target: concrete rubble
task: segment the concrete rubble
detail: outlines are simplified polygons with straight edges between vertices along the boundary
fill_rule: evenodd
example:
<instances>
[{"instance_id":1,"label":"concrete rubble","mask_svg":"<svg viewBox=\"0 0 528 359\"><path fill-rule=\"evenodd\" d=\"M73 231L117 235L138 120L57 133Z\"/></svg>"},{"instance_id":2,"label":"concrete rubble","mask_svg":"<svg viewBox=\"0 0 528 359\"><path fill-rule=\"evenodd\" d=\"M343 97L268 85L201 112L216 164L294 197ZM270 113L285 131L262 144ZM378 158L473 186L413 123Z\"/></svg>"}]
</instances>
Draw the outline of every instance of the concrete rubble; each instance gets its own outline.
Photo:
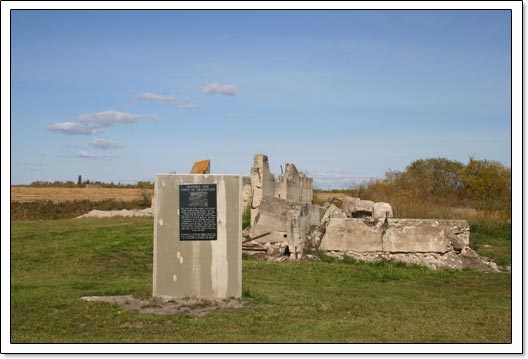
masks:
<instances>
[{"instance_id":1,"label":"concrete rubble","mask_svg":"<svg viewBox=\"0 0 528 359\"><path fill-rule=\"evenodd\" d=\"M104 210L93 210L83 215L76 217L77 218L98 218L121 217L153 217L153 211L152 207L143 209L119 210L102 211Z\"/></svg>"},{"instance_id":2,"label":"concrete rubble","mask_svg":"<svg viewBox=\"0 0 528 359\"><path fill-rule=\"evenodd\" d=\"M479 256L470 246L470 226L466 220L423 219L395 219L392 206L385 202L377 202L346 196L342 199L341 208L332 203L327 203L323 206L313 205L313 180L304 173L299 171L293 164L286 164L286 170L276 181L269 169L268 157L259 153L255 158L251 173L252 212L250 229L247 233L249 237L243 245L244 251L257 258L272 260L316 260L316 253L322 253L331 257L340 258L348 256L358 260L370 262L384 260L392 260L411 264L424 265L431 269L447 268L460 269L470 268L475 270L496 272L500 269L494 262L487 258Z\"/></svg>"}]
</instances>

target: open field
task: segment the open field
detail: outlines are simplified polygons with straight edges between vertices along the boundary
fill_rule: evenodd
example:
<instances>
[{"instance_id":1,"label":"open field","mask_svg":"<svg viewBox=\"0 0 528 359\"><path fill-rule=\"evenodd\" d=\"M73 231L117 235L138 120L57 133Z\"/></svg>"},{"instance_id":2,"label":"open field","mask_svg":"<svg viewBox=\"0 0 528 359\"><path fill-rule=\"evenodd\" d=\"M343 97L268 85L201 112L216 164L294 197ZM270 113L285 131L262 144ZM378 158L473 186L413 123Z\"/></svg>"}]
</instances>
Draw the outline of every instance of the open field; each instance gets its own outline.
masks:
<instances>
[{"instance_id":1,"label":"open field","mask_svg":"<svg viewBox=\"0 0 528 359\"><path fill-rule=\"evenodd\" d=\"M46 201L50 200L54 202L60 202L80 200L98 201L107 200L134 201L141 197L142 194L145 190L152 194L152 190L147 190L132 188L80 188L34 187L11 186L11 201L16 202L23 202Z\"/></svg>"},{"instance_id":2,"label":"open field","mask_svg":"<svg viewBox=\"0 0 528 359\"><path fill-rule=\"evenodd\" d=\"M385 262L374 264L358 263L347 258L343 261L326 260L296 263L243 260L243 293L250 303L246 308L217 311L200 318L183 315L140 314L123 310L115 305L81 301L80 296L132 294L141 297L149 297L152 289L152 236L153 224L151 218L11 221L11 339L13 343L76 342L92 343L159 342L177 343L188 342L270 342L417 343L505 343L511 341L511 277L509 273L482 274L469 271L430 271L425 268ZM511 229L507 226L496 228L482 224L476 226L479 249L485 249L490 256L500 256L504 262L511 262L510 253Z\"/></svg>"}]
</instances>

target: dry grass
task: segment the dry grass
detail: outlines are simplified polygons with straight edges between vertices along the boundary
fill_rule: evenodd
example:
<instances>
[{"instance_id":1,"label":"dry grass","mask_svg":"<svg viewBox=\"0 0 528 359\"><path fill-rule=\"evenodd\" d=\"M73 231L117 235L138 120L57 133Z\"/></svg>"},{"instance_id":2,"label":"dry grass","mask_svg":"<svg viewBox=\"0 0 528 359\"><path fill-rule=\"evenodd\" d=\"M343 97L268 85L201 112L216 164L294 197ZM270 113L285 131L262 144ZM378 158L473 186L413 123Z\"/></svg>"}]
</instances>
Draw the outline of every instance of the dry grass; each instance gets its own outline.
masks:
<instances>
[{"instance_id":1,"label":"dry grass","mask_svg":"<svg viewBox=\"0 0 528 359\"><path fill-rule=\"evenodd\" d=\"M313 195L313 203L317 204L322 205L326 202L330 202L332 198L339 199L337 200L342 200L344 196L351 195L344 192L339 192L335 191L335 192L314 190Z\"/></svg>"},{"instance_id":2,"label":"dry grass","mask_svg":"<svg viewBox=\"0 0 528 359\"><path fill-rule=\"evenodd\" d=\"M11 186L11 202L25 202L46 201L61 202L82 200L99 201L108 200L131 201L137 201L146 190L152 195L152 190L139 189L133 188L56 188L52 187L40 188L29 187Z\"/></svg>"},{"instance_id":3,"label":"dry grass","mask_svg":"<svg viewBox=\"0 0 528 359\"><path fill-rule=\"evenodd\" d=\"M469 207L459 207L439 204L429 200L409 199L398 195L398 193L381 195L374 193L374 197L363 197L354 190L336 190L330 191L314 190L313 197L314 204L322 205L326 202L330 202L333 198L341 201L345 196L356 197L367 200L382 201L390 203L393 209L395 218L431 218L454 219L464 219L470 221L488 220L511 224L510 212L506 211L488 210L477 209ZM334 203L341 208L341 202L338 201Z\"/></svg>"}]
</instances>

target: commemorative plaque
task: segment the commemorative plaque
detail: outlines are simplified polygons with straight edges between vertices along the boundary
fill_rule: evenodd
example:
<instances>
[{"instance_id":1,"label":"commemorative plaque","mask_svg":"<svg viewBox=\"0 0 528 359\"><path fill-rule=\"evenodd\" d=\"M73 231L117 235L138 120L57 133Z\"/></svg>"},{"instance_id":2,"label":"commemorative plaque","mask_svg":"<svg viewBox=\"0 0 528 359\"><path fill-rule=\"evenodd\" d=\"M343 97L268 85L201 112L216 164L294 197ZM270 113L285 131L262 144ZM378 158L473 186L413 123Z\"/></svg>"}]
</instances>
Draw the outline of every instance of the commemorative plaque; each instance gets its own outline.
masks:
<instances>
[{"instance_id":1,"label":"commemorative plaque","mask_svg":"<svg viewBox=\"0 0 528 359\"><path fill-rule=\"evenodd\" d=\"M184 241L217 240L217 201L216 184L181 184L179 187L180 192L179 196L180 200L180 212L179 217L180 221L180 240Z\"/></svg>"}]
</instances>

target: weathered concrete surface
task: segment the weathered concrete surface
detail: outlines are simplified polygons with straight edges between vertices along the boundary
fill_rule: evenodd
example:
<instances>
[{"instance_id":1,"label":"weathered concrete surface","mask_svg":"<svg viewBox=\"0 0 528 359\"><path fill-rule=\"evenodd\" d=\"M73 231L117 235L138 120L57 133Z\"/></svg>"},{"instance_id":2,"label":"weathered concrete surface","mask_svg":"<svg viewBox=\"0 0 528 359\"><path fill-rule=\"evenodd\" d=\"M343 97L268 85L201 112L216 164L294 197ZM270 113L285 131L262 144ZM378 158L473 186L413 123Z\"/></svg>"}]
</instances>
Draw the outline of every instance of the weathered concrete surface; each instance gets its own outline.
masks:
<instances>
[{"instance_id":1,"label":"weathered concrete surface","mask_svg":"<svg viewBox=\"0 0 528 359\"><path fill-rule=\"evenodd\" d=\"M270 172L268 158L266 155L260 154L254 154L254 164L250 171L251 177L252 196L251 219L251 225L255 224L255 219L258 213L261 201L265 197L273 197L275 193L275 180L274 175Z\"/></svg>"},{"instance_id":2,"label":"weathered concrete surface","mask_svg":"<svg viewBox=\"0 0 528 359\"><path fill-rule=\"evenodd\" d=\"M153 296L164 298L224 298L241 296L241 177L237 175L191 175L157 174L155 180L154 237ZM181 241L179 230L179 184L211 184L217 184L217 240L195 241Z\"/></svg>"},{"instance_id":3,"label":"weathered concrete surface","mask_svg":"<svg viewBox=\"0 0 528 359\"><path fill-rule=\"evenodd\" d=\"M389 203L381 202L376 202L375 204L374 202L373 213L373 218L379 219L392 218L393 216L393 212L392 207Z\"/></svg>"},{"instance_id":4,"label":"weathered concrete surface","mask_svg":"<svg viewBox=\"0 0 528 359\"><path fill-rule=\"evenodd\" d=\"M447 237L451 238L454 234L458 240L462 242L465 246L469 246L470 242L470 228L469 223L465 220L434 219L398 219L390 218L388 221L389 228L416 227L446 227L450 230L444 232Z\"/></svg>"},{"instance_id":5,"label":"weathered concrete surface","mask_svg":"<svg viewBox=\"0 0 528 359\"><path fill-rule=\"evenodd\" d=\"M286 232L288 227L288 212L294 204L286 200L280 199L273 197L264 197L261 201L258 210L258 214L255 219L255 223L251 226L250 233L251 237L252 237L271 231L275 231Z\"/></svg>"},{"instance_id":6,"label":"weathered concrete surface","mask_svg":"<svg viewBox=\"0 0 528 359\"><path fill-rule=\"evenodd\" d=\"M344 196L342 200L342 210L346 213L344 214L349 214L353 212L355 209L355 207L356 203L360 201L360 199L356 197Z\"/></svg>"},{"instance_id":7,"label":"weathered concrete surface","mask_svg":"<svg viewBox=\"0 0 528 359\"><path fill-rule=\"evenodd\" d=\"M458 269L456 270L469 269L485 272L499 272L499 266L488 258L482 257L468 247L461 253L453 251L445 253L403 253L381 252L366 252L344 251L329 251L325 254L335 258L342 259L345 255L351 257L357 260L368 262L377 262L383 260L392 260L405 263L417 265L423 265L433 270L444 268L447 269Z\"/></svg>"},{"instance_id":8,"label":"weathered concrete surface","mask_svg":"<svg viewBox=\"0 0 528 359\"><path fill-rule=\"evenodd\" d=\"M383 251L392 252L428 252L445 253L454 249L451 245L450 235L454 235L448 226L436 226L429 223L416 223L395 227L390 225L383 237Z\"/></svg>"},{"instance_id":9,"label":"weathered concrete surface","mask_svg":"<svg viewBox=\"0 0 528 359\"><path fill-rule=\"evenodd\" d=\"M273 232L269 235L255 239L258 243L275 242L282 242L286 241L291 242L291 235L288 235L288 231L292 231L290 222L295 218L295 230L304 242L304 234L309 231L311 225L319 225L321 220L322 206L303 204L273 197L264 197L260 203L258 215L256 217L254 225L250 228L249 233L252 238L268 232Z\"/></svg>"},{"instance_id":10,"label":"weathered concrete surface","mask_svg":"<svg viewBox=\"0 0 528 359\"><path fill-rule=\"evenodd\" d=\"M371 251L417 253L445 253L455 250L459 252L469 245L469 224L463 220L400 219L396 219L380 220L353 218L336 218L331 216L338 211L330 206L323 218L322 224L327 223L326 231L321 240L320 248L326 250L367 252Z\"/></svg>"},{"instance_id":11,"label":"weathered concrete surface","mask_svg":"<svg viewBox=\"0 0 528 359\"><path fill-rule=\"evenodd\" d=\"M379 228L367 225L364 220L353 218L330 218L320 245L320 249L324 250L353 251L361 252L376 251L382 251L382 234Z\"/></svg>"},{"instance_id":12,"label":"weathered concrete surface","mask_svg":"<svg viewBox=\"0 0 528 359\"><path fill-rule=\"evenodd\" d=\"M284 172L277 180L275 190L275 197L305 204L311 204L313 199L313 179L302 172L298 171L294 164L290 163L286 163Z\"/></svg>"},{"instance_id":13,"label":"weathered concrete surface","mask_svg":"<svg viewBox=\"0 0 528 359\"><path fill-rule=\"evenodd\" d=\"M333 204L329 204L324 213L321 219L320 224L322 227L326 226L331 218L347 218L346 214L339 208Z\"/></svg>"},{"instance_id":14,"label":"weathered concrete surface","mask_svg":"<svg viewBox=\"0 0 528 359\"><path fill-rule=\"evenodd\" d=\"M299 211L294 210L290 210L288 214L288 229L287 234L288 244L290 253L290 259L294 260L299 258L302 255L305 242L305 234L302 229L302 226L299 214Z\"/></svg>"},{"instance_id":15,"label":"weathered concrete surface","mask_svg":"<svg viewBox=\"0 0 528 359\"><path fill-rule=\"evenodd\" d=\"M360 200L362 199L346 196L342 199L342 207L345 214L349 217L355 218L370 217L373 215L374 209L374 202L369 200Z\"/></svg>"},{"instance_id":16,"label":"weathered concrete surface","mask_svg":"<svg viewBox=\"0 0 528 359\"><path fill-rule=\"evenodd\" d=\"M193 174L209 174L210 172L210 160L202 160L194 163L190 173Z\"/></svg>"}]
</instances>

